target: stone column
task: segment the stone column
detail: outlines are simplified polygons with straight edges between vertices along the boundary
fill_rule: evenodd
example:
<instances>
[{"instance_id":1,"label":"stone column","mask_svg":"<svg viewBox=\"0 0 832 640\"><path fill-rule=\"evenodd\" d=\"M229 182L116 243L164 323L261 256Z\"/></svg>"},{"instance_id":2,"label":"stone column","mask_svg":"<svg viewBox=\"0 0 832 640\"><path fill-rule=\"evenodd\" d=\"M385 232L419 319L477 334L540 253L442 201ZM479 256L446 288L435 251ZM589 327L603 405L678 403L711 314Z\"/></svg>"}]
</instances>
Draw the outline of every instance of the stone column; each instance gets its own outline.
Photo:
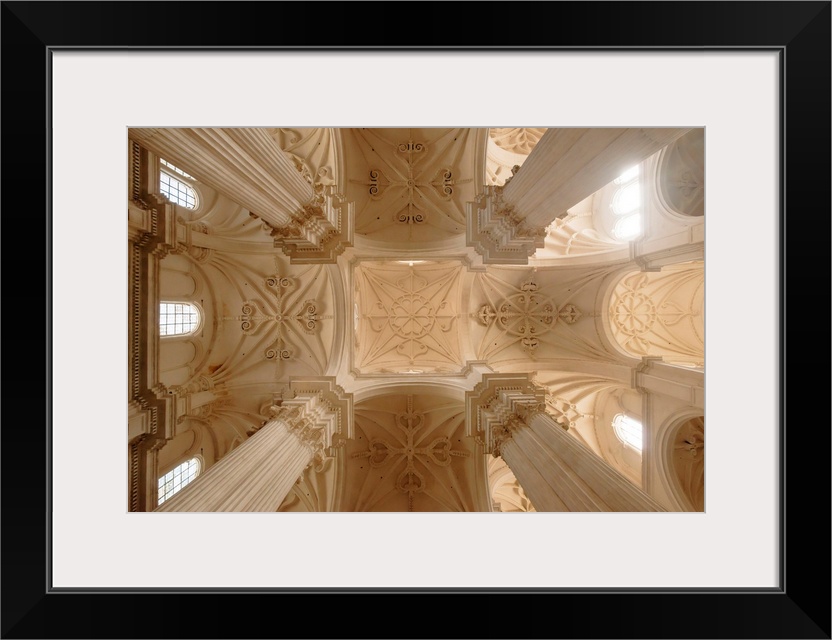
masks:
<instances>
[{"instance_id":1,"label":"stone column","mask_svg":"<svg viewBox=\"0 0 832 640\"><path fill-rule=\"evenodd\" d=\"M334 262L337 254L352 243L352 227L340 209L347 205L331 186L309 183L264 128L136 128L128 130L130 137L148 149L246 208L252 216L259 218L270 228L276 244L299 262Z\"/></svg>"},{"instance_id":2,"label":"stone column","mask_svg":"<svg viewBox=\"0 0 832 640\"><path fill-rule=\"evenodd\" d=\"M518 171L501 187L489 186L475 203L469 203L467 241L481 253L485 263L526 264L537 248L543 247L546 227L556 219L564 216L567 210L611 182L629 168L639 163L686 133L689 129L665 128L646 129L634 128L565 128L547 130Z\"/></svg>"},{"instance_id":3,"label":"stone column","mask_svg":"<svg viewBox=\"0 0 832 640\"><path fill-rule=\"evenodd\" d=\"M222 459L205 473L156 509L160 512L275 512L307 466L316 463L321 464L344 439L352 436L352 396L334 383L334 378L294 379L290 386L292 397L273 407L274 419L254 431L249 439Z\"/></svg>"},{"instance_id":4,"label":"stone column","mask_svg":"<svg viewBox=\"0 0 832 640\"><path fill-rule=\"evenodd\" d=\"M531 383L525 374L485 374L480 384L466 395L469 433L481 442L487 453L503 457L537 511L604 512L623 512L664 511L663 507L604 461L566 433L565 427L557 423L552 416L545 413L545 391Z\"/></svg>"}]
</instances>

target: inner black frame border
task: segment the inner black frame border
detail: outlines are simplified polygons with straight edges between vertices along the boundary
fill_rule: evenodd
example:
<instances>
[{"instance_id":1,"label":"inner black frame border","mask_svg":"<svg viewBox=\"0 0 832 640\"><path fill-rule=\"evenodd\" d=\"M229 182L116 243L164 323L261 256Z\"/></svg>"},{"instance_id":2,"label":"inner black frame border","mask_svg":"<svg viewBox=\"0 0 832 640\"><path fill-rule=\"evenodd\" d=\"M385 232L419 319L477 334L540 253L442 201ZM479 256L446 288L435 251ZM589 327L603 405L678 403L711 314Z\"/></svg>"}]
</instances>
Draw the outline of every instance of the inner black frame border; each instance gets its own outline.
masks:
<instances>
[{"instance_id":1,"label":"inner black frame border","mask_svg":"<svg viewBox=\"0 0 832 640\"><path fill-rule=\"evenodd\" d=\"M796 326L813 317L817 301L791 297L795 329L787 334L788 289L799 292L807 275L814 290L830 292L830 2L625 2L395 3L405 14L429 10L434 19L426 25L393 22L387 3L233 2L2 2L0 17L2 52L2 219L5 235L3 300L17 311L15 324L7 314L3 337L15 347L2 361L5 428L0 432L2 529L0 574L2 638L233 637L438 637L709 638L830 638L830 424L828 412L818 419L816 399L829 397L829 373L818 375L818 331ZM781 552L779 589L221 589L52 589L49 568L51 454L51 283L52 220L49 85L53 50L120 50L133 48L167 50L464 50L778 51L780 59L780 300ZM406 630L373 625L360 612L379 603L364 596L388 596L388 607L401 608ZM461 604L474 605L463 626L450 634L441 617L427 613L450 604L457 613ZM172 34L152 21L161 6L174 23L192 27ZM90 380L90 397L77 399L79 437L83 437L83 414L95 401L95 382ZM29 331L21 339L20 324L43 317L45 344ZM139 562L154 549L125 550L125 562ZM44 473L40 478L26 471L28 460L42 460ZM171 620L151 613L175 606L180 613ZM787 371L792 372L792 401L786 405ZM826 321L830 310L828 295L820 309ZM292 29L275 27L274 12ZM304 615L308 607L319 607L313 619ZM794 437L787 449L786 420ZM421 598L389 602L395 595ZM139 99L153 87L137 87ZM519 16L505 28L506 15Z\"/></svg>"}]
</instances>

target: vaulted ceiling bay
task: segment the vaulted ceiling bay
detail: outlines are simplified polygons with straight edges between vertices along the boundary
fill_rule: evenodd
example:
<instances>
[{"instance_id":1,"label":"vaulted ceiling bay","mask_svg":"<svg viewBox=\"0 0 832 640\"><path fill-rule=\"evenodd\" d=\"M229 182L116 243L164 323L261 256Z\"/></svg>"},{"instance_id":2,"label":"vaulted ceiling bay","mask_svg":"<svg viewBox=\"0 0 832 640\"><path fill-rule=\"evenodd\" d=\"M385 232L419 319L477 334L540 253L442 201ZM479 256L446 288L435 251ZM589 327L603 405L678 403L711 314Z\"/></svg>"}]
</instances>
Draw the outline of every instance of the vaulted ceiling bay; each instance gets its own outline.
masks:
<instances>
[{"instance_id":1,"label":"vaulted ceiling bay","mask_svg":"<svg viewBox=\"0 0 832 640\"><path fill-rule=\"evenodd\" d=\"M129 509L135 511L379 511L383 512L704 511L704 133L702 129L507 127L481 128L271 128L256 129L130 129L128 202L130 319L128 423Z\"/></svg>"}]
</instances>

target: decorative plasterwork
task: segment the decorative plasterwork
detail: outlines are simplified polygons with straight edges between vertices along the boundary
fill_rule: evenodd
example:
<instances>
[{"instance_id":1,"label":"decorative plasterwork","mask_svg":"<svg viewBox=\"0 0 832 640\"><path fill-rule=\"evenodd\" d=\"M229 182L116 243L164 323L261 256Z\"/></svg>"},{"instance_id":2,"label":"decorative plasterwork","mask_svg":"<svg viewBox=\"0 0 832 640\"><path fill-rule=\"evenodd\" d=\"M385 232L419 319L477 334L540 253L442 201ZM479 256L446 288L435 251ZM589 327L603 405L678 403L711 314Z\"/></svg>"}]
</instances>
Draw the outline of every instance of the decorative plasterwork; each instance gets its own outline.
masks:
<instances>
[{"instance_id":1,"label":"decorative plasterwork","mask_svg":"<svg viewBox=\"0 0 832 640\"><path fill-rule=\"evenodd\" d=\"M376 239L397 243L440 239L464 233L465 227L464 203L471 199L476 191L473 176L473 129L350 129L348 134L350 162L348 196L357 203L356 218L356 232Z\"/></svg>"},{"instance_id":2,"label":"decorative plasterwork","mask_svg":"<svg viewBox=\"0 0 832 640\"><path fill-rule=\"evenodd\" d=\"M510 340L515 337L531 356L540 345L540 338L551 330L558 321L573 324L583 315L576 305L570 303L559 306L549 297L541 293L539 284L531 279L522 283L518 292L511 294L493 306L489 304L483 305L476 314L480 323L488 327L494 326Z\"/></svg>"},{"instance_id":3,"label":"decorative plasterwork","mask_svg":"<svg viewBox=\"0 0 832 640\"><path fill-rule=\"evenodd\" d=\"M343 193L344 186L342 177L343 165L340 146L340 130L331 128L273 128L269 130L272 137L285 154L291 159L300 173L310 185L320 184L326 186L336 186L339 193Z\"/></svg>"},{"instance_id":4,"label":"decorative plasterwork","mask_svg":"<svg viewBox=\"0 0 832 640\"><path fill-rule=\"evenodd\" d=\"M347 247L352 246L353 236L353 205L345 200L344 196L335 192L335 187L318 184L313 185L314 193L312 201L293 213L289 224L279 227L269 227L276 248L281 248L285 254L292 258L292 263L300 264L309 263L333 263Z\"/></svg>"},{"instance_id":5,"label":"decorative plasterwork","mask_svg":"<svg viewBox=\"0 0 832 640\"><path fill-rule=\"evenodd\" d=\"M533 255L537 249L543 247L547 229L543 227L528 227L521 214L515 210L515 206L503 199L503 187L487 186L484 191L477 196L476 200L467 204L467 216L466 239L468 246L474 247L476 251L482 255L484 263L509 264L527 264L529 257Z\"/></svg>"},{"instance_id":6,"label":"decorative plasterwork","mask_svg":"<svg viewBox=\"0 0 832 640\"><path fill-rule=\"evenodd\" d=\"M513 174L514 170L522 165L546 130L545 128L490 128L488 132L488 139L486 147L486 185L504 186Z\"/></svg>"},{"instance_id":7,"label":"decorative plasterwork","mask_svg":"<svg viewBox=\"0 0 832 640\"><path fill-rule=\"evenodd\" d=\"M468 435L474 437L486 453L498 457L505 442L512 438L514 432L527 426L529 421L533 416L546 411L546 390L532 383L526 374L494 374L483 374L483 380L466 394L466 426Z\"/></svg>"},{"instance_id":8,"label":"decorative plasterwork","mask_svg":"<svg viewBox=\"0 0 832 640\"><path fill-rule=\"evenodd\" d=\"M704 265L700 261L666 268L660 272L637 272L627 276L616 286L610 302L609 317L613 334L618 343L629 353L636 356L664 356L664 361L700 367L704 366Z\"/></svg>"},{"instance_id":9,"label":"decorative plasterwork","mask_svg":"<svg viewBox=\"0 0 832 640\"><path fill-rule=\"evenodd\" d=\"M348 202L343 192L344 186L341 175L343 163L340 152L340 130L329 128L295 129L278 128L269 130L270 134L313 190L313 199L304 205L292 215L289 224L279 227L271 227L270 232L275 240L275 246L280 248L291 257L293 263L314 263L333 262L346 247L352 246L354 213L352 203Z\"/></svg>"},{"instance_id":10,"label":"decorative plasterwork","mask_svg":"<svg viewBox=\"0 0 832 640\"><path fill-rule=\"evenodd\" d=\"M498 147L517 154L528 155L546 131L546 128L491 128L489 131L489 136Z\"/></svg>"},{"instance_id":11,"label":"decorative plasterwork","mask_svg":"<svg viewBox=\"0 0 832 640\"><path fill-rule=\"evenodd\" d=\"M601 276L590 271L569 273L564 271L506 268L502 269L492 268L486 273L475 275L469 302L470 315L474 321L468 328L476 358L485 360L495 369L502 362L527 360L540 361L549 358L573 357L609 358L608 354L600 348L594 327L593 312L583 309L584 303L592 299L593 289L601 283Z\"/></svg>"},{"instance_id":12,"label":"decorative plasterwork","mask_svg":"<svg viewBox=\"0 0 832 640\"><path fill-rule=\"evenodd\" d=\"M629 392L629 385L618 379L607 378L581 373L557 371L539 371L534 378L534 382L546 390L546 412L553 417L556 422L568 428L568 432L599 456L606 459L601 442L606 442L610 439L603 437L611 431L611 421L604 421L604 416L597 412L599 399L609 399L604 405L612 404L618 391ZM618 411L624 411L624 406L619 406Z\"/></svg>"},{"instance_id":13,"label":"decorative plasterwork","mask_svg":"<svg viewBox=\"0 0 832 640\"><path fill-rule=\"evenodd\" d=\"M222 315L217 318L216 340L206 347L206 372L216 381L250 384L277 383L291 376L325 375L334 355L339 353L337 343L341 334L334 319L341 304L335 294L337 284L333 278L334 267L326 265L289 265L287 259L278 255L240 256L217 253L215 259L202 267L218 302Z\"/></svg>"},{"instance_id":14,"label":"decorative plasterwork","mask_svg":"<svg viewBox=\"0 0 832 640\"><path fill-rule=\"evenodd\" d=\"M350 495L346 498L350 511L468 511L474 509L473 466L475 462L471 442L464 438L464 414L460 403L444 402L428 396L397 395L383 397L363 402L356 407L356 432L358 437L347 444L348 460L347 480L350 484Z\"/></svg>"},{"instance_id":15,"label":"decorative plasterwork","mask_svg":"<svg viewBox=\"0 0 832 640\"><path fill-rule=\"evenodd\" d=\"M297 347L292 347L288 337L292 327L298 337L300 332L309 336L316 336L319 332L321 321L332 319L332 315L319 313L322 307L321 302L313 298L301 300L297 296L294 300L288 295L290 290L299 288L295 279L275 274L264 279L265 289L273 295L267 300L246 300L241 307L241 315L226 319L239 320L242 333L253 336L263 331L268 331L274 334L274 340L264 351L265 359L287 360L298 357Z\"/></svg>"},{"instance_id":16,"label":"decorative plasterwork","mask_svg":"<svg viewBox=\"0 0 832 640\"><path fill-rule=\"evenodd\" d=\"M401 373L434 373L437 369L459 371L464 365L460 353L458 318L459 314L459 288L463 267L460 263L446 261L415 264L392 262L359 264L354 270L354 280L356 307L353 315L356 323L355 354L354 363L357 370L362 373L385 371Z\"/></svg>"},{"instance_id":17,"label":"decorative plasterwork","mask_svg":"<svg viewBox=\"0 0 832 640\"><path fill-rule=\"evenodd\" d=\"M401 467L404 462L404 468L396 477L395 486L398 491L408 495L408 510L413 511L414 496L426 490L426 479L419 467L437 466L446 467L451 464L453 457L469 457L469 451L454 450L449 437L445 436L436 437L429 442L423 442L418 432L424 428L426 419L425 413L413 410L413 396L408 396L406 411L395 415L395 425L399 431L390 440L383 438L373 438L369 441L367 450L351 454L353 458L365 458L372 469ZM416 441L425 445L419 447Z\"/></svg>"},{"instance_id":18,"label":"decorative plasterwork","mask_svg":"<svg viewBox=\"0 0 832 640\"><path fill-rule=\"evenodd\" d=\"M284 422L290 432L297 437L313 451L312 465L317 469L322 469L326 459L335 455L334 448L343 446L346 439L353 437L353 405L352 394L346 393L342 387L335 383L334 377L318 377L293 379L279 404L275 404L271 409L273 418ZM256 433L261 426L255 426L249 431L249 435Z\"/></svg>"}]
</instances>

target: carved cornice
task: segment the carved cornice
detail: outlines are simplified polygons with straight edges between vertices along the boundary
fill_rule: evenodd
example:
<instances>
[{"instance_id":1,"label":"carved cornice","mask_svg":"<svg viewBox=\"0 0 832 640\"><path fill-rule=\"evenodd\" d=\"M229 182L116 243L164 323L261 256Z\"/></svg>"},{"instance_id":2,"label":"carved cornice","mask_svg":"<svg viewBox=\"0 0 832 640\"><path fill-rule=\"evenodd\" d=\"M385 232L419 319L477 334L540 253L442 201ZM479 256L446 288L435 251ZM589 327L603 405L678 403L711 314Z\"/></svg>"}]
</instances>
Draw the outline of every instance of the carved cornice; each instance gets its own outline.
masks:
<instances>
[{"instance_id":1,"label":"carved cornice","mask_svg":"<svg viewBox=\"0 0 832 640\"><path fill-rule=\"evenodd\" d=\"M502 187L488 185L476 201L467 203L467 243L483 256L483 263L502 264L528 264L528 258L534 254L537 249L543 247L547 229L527 226L522 215L516 210L513 204L504 200Z\"/></svg>"},{"instance_id":2,"label":"carved cornice","mask_svg":"<svg viewBox=\"0 0 832 640\"><path fill-rule=\"evenodd\" d=\"M282 421L290 432L313 451L313 463L317 469L321 469L327 458L334 456L336 447L343 446L345 440L353 437L353 396L337 384L334 377L320 377L316 378L297 378L292 380L281 402L270 409L274 419ZM256 426L249 430L249 435L255 434L261 427Z\"/></svg>"},{"instance_id":3,"label":"carved cornice","mask_svg":"<svg viewBox=\"0 0 832 640\"><path fill-rule=\"evenodd\" d=\"M334 263L342 252L353 243L353 231L354 207L353 203L348 203L343 195L336 193L334 185L314 184L315 195L312 201L302 207L292 215L289 224L281 227L268 226L276 248L281 248L291 259L291 263Z\"/></svg>"},{"instance_id":4,"label":"carved cornice","mask_svg":"<svg viewBox=\"0 0 832 640\"><path fill-rule=\"evenodd\" d=\"M501 455L501 449L513 436L516 431L525 427L534 415L545 412L546 404L546 390L534 384L527 374L513 374L485 373L481 382L470 391L466 393L467 435L474 437L486 452L496 457Z\"/></svg>"}]
</instances>

